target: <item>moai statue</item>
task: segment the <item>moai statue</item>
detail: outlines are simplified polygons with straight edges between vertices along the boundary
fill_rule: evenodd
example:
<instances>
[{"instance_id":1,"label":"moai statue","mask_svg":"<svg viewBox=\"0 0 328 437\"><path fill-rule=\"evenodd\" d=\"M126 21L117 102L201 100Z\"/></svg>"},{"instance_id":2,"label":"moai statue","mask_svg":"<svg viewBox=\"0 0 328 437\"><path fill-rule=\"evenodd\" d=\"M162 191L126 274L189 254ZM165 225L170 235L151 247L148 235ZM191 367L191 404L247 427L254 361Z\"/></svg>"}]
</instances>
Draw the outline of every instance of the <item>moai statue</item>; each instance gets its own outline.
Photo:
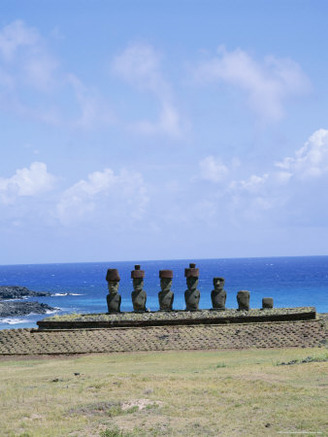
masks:
<instances>
[{"instance_id":1,"label":"moai statue","mask_svg":"<svg viewBox=\"0 0 328 437\"><path fill-rule=\"evenodd\" d=\"M225 290L223 289L225 281L224 278L220 277L214 277L213 280L214 290L212 290L211 295L212 305L213 309L218 310L224 311L225 309L226 297L227 295Z\"/></svg>"},{"instance_id":2,"label":"moai statue","mask_svg":"<svg viewBox=\"0 0 328 437\"><path fill-rule=\"evenodd\" d=\"M120 294L118 292L120 278L119 273L117 269L108 269L107 271L106 280L108 283L108 288L109 294L107 295L107 299L108 313L115 313L120 312L121 298Z\"/></svg>"},{"instance_id":3,"label":"moai statue","mask_svg":"<svg viewBox=\"0 0 328 437\"><path fill-rule=\"evenodd\" d=\"M262 309L272 309L273 307L273 298L262 298Z\"/></svg>"},{"instance_id":4,"label":"moai statue","mask_svg":"<svg viewBox=\"0 0 328 437\"><path fill-rule=\"evenodd\" d=\"M248 311L250 308L250 303L249 305L250 299L250 292L246 290L242 290L237 293L238 310L241 311Z\"/></svg>"},{"instance_id":5,"label":"moai statue","mask_svg":"<svg viewBox=\"0 0 328 437\"><path fill-rule=\"evenodd\" d=\"M188 289L185 292L186 311L194 311L198 310L198 308L200 297L200 293L196 286L198 286L199 270L196 266L196 264L190 263L189 268L185 268L185 273L186 281Z\"/></svg>"},{"instance_id":6,"label":"moai statue","mask_svg":"<svg viewBox=\"0 0 328 437\"><path fill-rule=\"evenodd\" d=\"M135 265L135 270L131 271L131 277L133 280L133 287L134 289L131 294L134 312L146 312L146 301L147 297L146 293L143 289L144 283L144 278L145 272L142 270L140 270L140 265Z\"/></svg>"},{"instance_id":7,"label":"moai statue","mask_svg":"<svg viewBox=\"0 0 328 437\"><path fill-rule=\"evenodd\" d=\"M172 311L172 307L174 298L174 294L171 290L173 275L173 271L171 270L160 270L159 273L161 290L158 294L159 303L160 311Z\"/></svg>"}]
</instances>

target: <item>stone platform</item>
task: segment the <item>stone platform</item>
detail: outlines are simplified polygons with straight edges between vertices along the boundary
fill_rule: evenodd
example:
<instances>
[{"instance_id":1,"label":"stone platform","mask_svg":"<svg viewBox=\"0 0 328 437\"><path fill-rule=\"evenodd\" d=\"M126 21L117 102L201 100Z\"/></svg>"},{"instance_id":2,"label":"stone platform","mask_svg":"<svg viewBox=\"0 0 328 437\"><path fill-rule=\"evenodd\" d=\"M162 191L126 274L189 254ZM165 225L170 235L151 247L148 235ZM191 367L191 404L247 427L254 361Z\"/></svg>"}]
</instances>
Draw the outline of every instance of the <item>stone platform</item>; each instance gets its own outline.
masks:
<instances>
[{"instance_id":1,"label":"stone platform","mask_svg":"<svg viewBox=\"0 0 328 437\"><path fill-rule=\"evenodd\" d=\"M240 323L309 320L316 318L316 311L314 307L299 307L297 308L278 308L262 310L258 309L252 309L248 311L239 311L235 309L229 309L224 311L212 310L185 311L155 312L146 312L140 313L130 312L111 314L72 314L48 317L36 323L40 330L63 329L118 328L129 327L129 328L153 326L204 325L233 324Z\"/></svg>"},{"instance_id":2,"label":"stone platform","mask_svg":"<svg viewBox=\"0 0 328 437\"><path fill-rule=\"evenodd\" d=\"M11 355L51 355L126 352L184 350L208 350L262 348L313 347L320 347L328 344L328 330L324 319L311 319L313 320L235 324L208 324L188 325L101 329L40 330L36 329L17 329L0 331L0 356Z\"/></svg>"}]
</instances>

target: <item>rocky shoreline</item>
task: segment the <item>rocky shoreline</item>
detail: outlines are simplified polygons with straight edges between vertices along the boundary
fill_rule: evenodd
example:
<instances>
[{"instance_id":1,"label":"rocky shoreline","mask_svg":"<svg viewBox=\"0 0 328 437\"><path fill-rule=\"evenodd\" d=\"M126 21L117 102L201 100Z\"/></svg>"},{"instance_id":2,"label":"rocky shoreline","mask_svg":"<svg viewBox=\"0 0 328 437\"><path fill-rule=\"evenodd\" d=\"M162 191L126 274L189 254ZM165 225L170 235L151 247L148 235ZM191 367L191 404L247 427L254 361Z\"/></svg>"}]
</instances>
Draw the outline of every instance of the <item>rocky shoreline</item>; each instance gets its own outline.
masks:
<instances>
[{"instance_id":1,"label":"rocky shoreline","mask_svg":"<svg viewBox=\"0 0 328 437\"><path fill-rule=\"evenodd\" d=\"M37 292L27 289L29 288L18 286L0 286L0 318L8 317L12 317L25 316L32 313L39 314L46 314L50 312L55 311L56 309L46 304L37 302L23 301L25 300L17 301L9 301L15 299L24 299L28 297L44 297L52 295L47 292Z\"/></svg>"},{"instance_id":2,"label":"rocky shoreline","mask_svg":"<svg viewBox=\"0 0 328 437\"><path fill-rule=\"evenodd\" d=\"M0 318L8 317L12 317L25 316L32 313L39 314L46 314L50 312L55 311L56 309L46 304L37 302L5 302L1 301L0 304Z\"/></svg>"},{"instance_id":3,"label":"rocky shoreline","mask_svg":"<svg viewBox=\"0 0 328 437\"><path fill-rule=\"evenodd\" d=\"M0 286L0 300L5 299L21 299L27 297L44 297L52 295L50 294L52 293L46 292L37 292L30 290L26 287L20 286Z\"/></svg>"}]
</instances>

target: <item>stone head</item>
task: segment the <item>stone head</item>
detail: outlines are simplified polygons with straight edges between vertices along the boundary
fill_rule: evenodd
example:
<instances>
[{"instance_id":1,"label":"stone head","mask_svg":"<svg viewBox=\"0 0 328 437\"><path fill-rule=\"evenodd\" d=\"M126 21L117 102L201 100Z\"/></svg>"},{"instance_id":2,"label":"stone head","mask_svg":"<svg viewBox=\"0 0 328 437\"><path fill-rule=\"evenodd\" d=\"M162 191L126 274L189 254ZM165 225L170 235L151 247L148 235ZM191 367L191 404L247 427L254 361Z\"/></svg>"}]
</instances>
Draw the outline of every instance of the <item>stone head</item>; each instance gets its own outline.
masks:
<instances>
[{"instance_id":1,"label":"stone head","mask_svg":"<svg viewBox=\"0 0 328 437\"><path fill-rule=\"evenodd\" d=\"M216 277L214 278L213 279L213 283L215 290L222 290L224 286L225 282L225 279L221 277Z\"/></svg>"},{"instance_id":2,"label":"stone head","mask_svg":"<svg viewBox=\"0 0 328 437\"><path fill-rule=\"evenodd\" d=\"M194 263L190 263L188 268L185 269L185 274L187 285L189 290L194 290L198 287L199 270Z\"/></svg>"},{"instance_id":3,"label":"stone head","mask_svg":"<svg viewBox=\"0 0 328 437\"><path fill-rule=\"evenodd\" d=\"M190 276L186 279L187 286L189 290L196 290L198 285L199 280L198 277Z\"/></svg>"},{"instance_id":4,"label":"stone head","mask_svg":"<svg viewBox=\"0 0 328 437\"><path fill-rule=\"evenodd\" d=\"M160 270L159 273L161 290L164 291L170 291L172 284L173 275L173 271L171 270Z\"/></svg>"},{"instance_id":5,"label":"stone head","mask_svg":"<svg viewBox=\"0 0 328 437\"><path fill-rule=\"evenodd\" d=\"M143 278L133 278L133 287L135 291L142 291L144 286L144 282Z\"/></svg>"},{"instance_id":6,"label":"stone head","mask_svg":"<svg viewBox=\"0 0 328 437\"><path fill-rule=\"evenodd\" d=\"M140 269L140 265L135 265L135 269L132 271L131 272L131 277L133 280L133 287L135 291L140 291L143 289L144 283L144 279L145 273L144 271Z\"/></svg>"},{"instance_id":7,"label":"stone head","mask_svg":"<svg viewBox=\"0 0 328 437\"><path fill-rule=\"evenodd\" d=\"M118 293L119 284L120 278L119 273L117 269L109 269L107 270L106 279L108 283L108 290L110 294L114 294Z\"/></svg>"},{"instance_id":8,"label":"stone head","mask_svg":"<svg viewBox=\"0 0 328 437\"><path fill-rule=\"evenodd\" d=\"M113 281L109 280L108 283L108 290L110 294L117 294L118 292L119 286L119 282L117 281Z\"/></svg>"}]
</instances>

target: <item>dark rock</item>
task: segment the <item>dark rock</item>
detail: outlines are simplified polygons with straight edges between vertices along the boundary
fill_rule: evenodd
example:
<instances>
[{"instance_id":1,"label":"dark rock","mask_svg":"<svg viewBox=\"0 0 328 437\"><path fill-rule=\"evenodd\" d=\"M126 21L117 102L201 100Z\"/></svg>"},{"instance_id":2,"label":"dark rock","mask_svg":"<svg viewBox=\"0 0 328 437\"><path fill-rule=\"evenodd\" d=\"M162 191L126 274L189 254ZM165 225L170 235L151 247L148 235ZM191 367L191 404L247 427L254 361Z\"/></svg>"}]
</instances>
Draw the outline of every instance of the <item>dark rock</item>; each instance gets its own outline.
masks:
<instances>
[{"instance_id":1,"label":"dark rock","mask_svg":"<svg viewBox=\"0 0 328 437\"><path fill-rule=\"evenodd\" d=\"M46 304L37 302L0 302L0 318L7 317L11 317L22 316L27 315L32 313L41 314L45 314L49 311L54 311L55 309Z\"/></svg>"},{"instance_id":2,"label":"dark rock","mask_svg":"<svg viewBox=\"0 0 328 437\"><path fill-rule=\"evenodd\" d=\"M40 297L49 296L52 295L48 292L36 292L28 289L28 288L21 286L0 286L0 299L18 299L26 297Z\"/></svg>"},{"instance_id":3,"label":"dark rock","mask_svg":"<svg viewBox=\"0 0 328 437\"><path fill-rule=\"evenodd\" d=\"M155 391L151 388L147 389L144 391L144 394L151 394Z\"/></svg>"}]
</instances>

